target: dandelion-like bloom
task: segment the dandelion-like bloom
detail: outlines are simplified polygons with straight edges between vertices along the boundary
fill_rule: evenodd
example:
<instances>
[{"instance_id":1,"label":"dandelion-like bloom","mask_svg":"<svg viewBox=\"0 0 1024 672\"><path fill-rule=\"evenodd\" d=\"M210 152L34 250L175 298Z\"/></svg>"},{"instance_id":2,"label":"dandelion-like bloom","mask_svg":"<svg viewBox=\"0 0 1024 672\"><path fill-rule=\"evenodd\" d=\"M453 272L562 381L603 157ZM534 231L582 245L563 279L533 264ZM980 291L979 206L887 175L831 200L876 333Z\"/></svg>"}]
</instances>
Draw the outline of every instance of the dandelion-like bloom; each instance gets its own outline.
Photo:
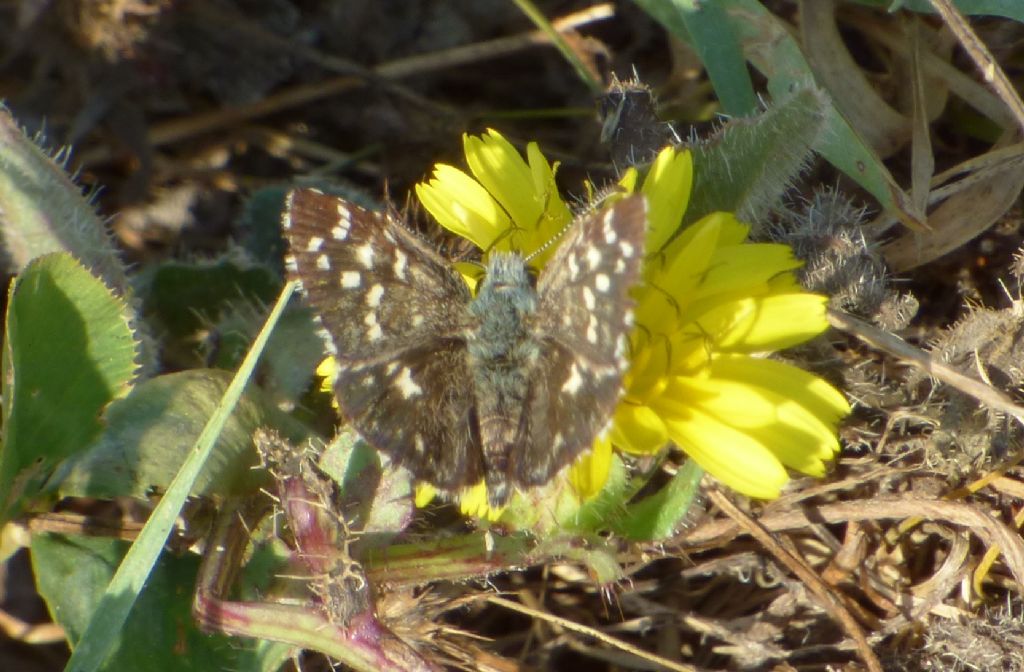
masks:
<instances>
[{"instance_id":1,"label":"dandelion-like bloom","mask_svg":"<svg viewBox=\"0 0 1024 672\"><path fill-rule=\"evenodd\" d=\"M745 242L749 229L728 212L713 213L680 231L692 184L692 156L668 147L658 156L638 190L638 174L631 168L619 183L625 192L642 192L649 204L648 256L641 285L634 289L636 325L631 337L631 362L610 432L596 441L593 451L574 464L568 478L583 500L598 493L605 482L613 447L633 454L653 454L673 441L709 473L741 493L758 498L775 498L789 478L786 467L820 478L839 447L834 428L850 408L842 395L825 381L796 367L763 358L767 354L805 341L825 330L825 297L801 290L792 271L800 265L787 245ZM571 212L558 195L553 169L533 142L528 145L526 162L509 142L493 130L480 137L464 136L464 150L471 175L449 165L437 165L430 181L415 188L422 203L443 227L472 241L484 250L517 250L526 255L542 248L572 220ZM493 518L481 485L463 498L463 510ZM552 245L530 261L540 267L554 250Z\"/></svg>"}]
</instances>

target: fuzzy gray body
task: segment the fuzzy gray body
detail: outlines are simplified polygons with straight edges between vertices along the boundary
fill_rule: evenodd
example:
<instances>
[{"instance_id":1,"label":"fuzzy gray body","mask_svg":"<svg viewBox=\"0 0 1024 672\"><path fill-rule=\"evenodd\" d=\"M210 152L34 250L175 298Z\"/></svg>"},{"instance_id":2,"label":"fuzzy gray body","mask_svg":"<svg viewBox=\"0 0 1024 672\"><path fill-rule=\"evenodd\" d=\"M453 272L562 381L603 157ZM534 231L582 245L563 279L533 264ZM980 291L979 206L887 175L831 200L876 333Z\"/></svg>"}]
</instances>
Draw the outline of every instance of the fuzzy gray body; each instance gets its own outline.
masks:
<instances>
[{"instance_id":1,"label":"fuzzy gray body","mask_svg":"<svg viewBox=\"0 0 1024 672\"><path fill-rule=\"evenodd\" d=\"M536 330L532 328L538 303L538 298L524 261L519 254L493 253L476 298L469 305L472 326L467 332L467 365L473 376L484 465L484 478L488 486L489 497L497 503L508 499L508 480L506 476L510 456L519 440L522 410L526 405L542 346L536 339Z\"/></svg>"},{"instance_id":2,"label":"fuzzy gray body","mask_svg":"<svg viewBox=\"0 0 1024 672\"><path fill-rule=\"evenodd\" d=\"M298 280L321 322L326 344L339 363L334 389L343 413L367 441L441 491L455 492L485 480L491 505L504 506L513 488L543 485L587 448L607 424L620 396L632 315L628 289L638 280L645 227L645 206L641 197L630 197L575 224L534 284L524 260L515 253L493 253L475 299L455 270L419 238L383 214L363 210L340 199L309 189L291 192L282 225L290 248L285 260L291 277Z\"/></svg>"}]
</instances>

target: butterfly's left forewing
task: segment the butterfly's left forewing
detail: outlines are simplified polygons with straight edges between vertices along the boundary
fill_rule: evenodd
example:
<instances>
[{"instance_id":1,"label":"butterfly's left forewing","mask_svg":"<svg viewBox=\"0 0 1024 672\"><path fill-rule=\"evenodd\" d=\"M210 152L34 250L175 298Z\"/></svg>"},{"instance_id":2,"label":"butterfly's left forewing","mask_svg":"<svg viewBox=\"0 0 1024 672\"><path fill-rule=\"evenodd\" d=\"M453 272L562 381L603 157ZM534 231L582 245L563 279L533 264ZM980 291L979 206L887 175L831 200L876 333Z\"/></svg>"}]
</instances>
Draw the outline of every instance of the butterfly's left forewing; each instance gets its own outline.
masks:
<instances>
[{"instance_id":1,"label":"butterfly's left forewing","mask_svg":"<svg viewBox=\"0 0 1024 672\"><path fill-rule=\"evenodd\" d=\"M290 276L300 282L307 301L318 315L326 341L338 364L334 389L343 413L368 442L411 470L415 476L446 490L477 482L481 476L479 439L475 423L475 400L470 386L462 336L470 294L462 278L437 254L412 233L382 213L368 211L339 198L306 188L290 192L282 223L289 249L285 262Z\"/></svg>"}]
</instances>

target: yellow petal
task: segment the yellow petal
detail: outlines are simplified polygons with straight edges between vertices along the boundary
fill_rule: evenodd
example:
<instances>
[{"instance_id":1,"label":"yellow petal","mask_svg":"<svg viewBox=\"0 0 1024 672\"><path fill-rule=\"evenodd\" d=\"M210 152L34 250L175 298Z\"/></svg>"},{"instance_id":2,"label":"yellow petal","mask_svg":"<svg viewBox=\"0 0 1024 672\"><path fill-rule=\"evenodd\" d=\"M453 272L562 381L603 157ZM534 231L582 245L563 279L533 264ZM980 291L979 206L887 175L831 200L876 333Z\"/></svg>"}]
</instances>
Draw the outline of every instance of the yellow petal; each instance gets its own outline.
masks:
<instances>
[{"instance_id":1,"label":"yellow petal","mask_svg":"<svg viewBox=\"0 0 1024 672\"><path fill-rule=\"evenodd\" d=\"M635 321L651 332L666 334L672 333L685 314L684 310L696 285L702 281L718 244L720 229L716 222L710 220L690 227L686 232L687 244L680 247L673 246L674 254L669 258L659 255L650 258L645 266L645 284L633 293L638 303L635 312Z\"/></svg>"},{"instance_id":2,"label":"yellow petal","mask_svg":"<svg viewBox=\"0 0 1024 672\"><path fill-rule=\"evenodd\" d=\"M611 465L612 453L612 447L611 440L606 437L599 437L594 443L591 451L580 458L569 470L569 480L579 499L584 502L596 496L603 488L607 480Z\"/></svg>"},{"instance_id":3,"label":"yellow petal","mask_svg":"<svg viewBox=\"0 0 1024 672\"><path fill-rule=\"evenodd\" d=\"M711 365L712 375L718 378L739 381L772 389L806 409L824 422L833 425L851 412L850 406L843 394L823 379L797 367L769 359L755 358L739 354L722 354L715 357Z\"/></svg>"},{"instance_id":4,"label":"yellow petal","mask_svg":"<svg viewBox=\"0 0 1024 672\"><path fill-rule=\"evenodd\" d=\"M767 448L745 433L723 424L691 407L686 415L662 414L671 438L706 471L726 485L748 496L764 499L776 498L789 477L780 462Z\"/></svg>"},{"instance_id":5,"label":"yellow petal","mask_svg":"<svg viewBox=\"0 0 1024 672\"><path fill-rule=\"evenodd\" d=\"M534 230L541 217L546 194L535 192L532 171L516 149L497 131L489 130L486 134L479 136L464 135L463 140L466 161L474 177L501 206L519 230Z\"/></svg>"},{"instance_id":6,"label":"yellow petal","mask_svg":"<svg viewBox=\"0 0 1024 672\"><path fill-rule=\"evenodd\" d=\"M720 245L725 246L732 246L744 243L747 239L750 229L749 225L740 222L732 212L715 211L704 216L693 225L707 221L713 222L719 229L719 235Z\"/></svg>"},{"instance_id":7,"label":"yellow petal","mask_svg":"<svg viewBox=\"0 0 1024 672\"><path fill-rule=\"evenodd\" d=\"M783 464L809 474L819 476L824 475L824 462L833 458L839 447L833 423L825 421L775 389L712 376L705 379L674 378L665 391L664 402L667 406L669 400L686 400L689 409L714 418L720 423L741 431L766 448Z\"/></svg>"},{"instance_id":8,"label":"yellow petal","mask_svg":"<svg viewBox=\"0 0 1024 672\"><path fill-rule=\"evenodd\" d=\"M620 178L618 183L626 195L631 195L636 192L637 184L639 178L639 174L636 168L631 166L623 174Z\"/></svg>"},{"instance_id":9,"label":"yellow petal","mask_svg":"<svg viewBox=\"0 0 1024 672\"><path fill-rule=\"evenodd\" d=\"M532 176L534 194L542 196L543 211L541 217L529 239L525 240L523 252L528 254L542 247L564 231L572 222L573 216L571 210L560 197L555 179L555 168L550 165L534 141L527 145L527 156ZM532 260L537 267L542 267L558 247L550 244Z\"/></svg>"},{"instance_id":10,"label":"yellow petal","mask_svg":"<svg viewBox=\"0 0 1024 672\"><path fill-rule=\"evenodd\" d=\"M334 394L334 382L337 370L337 361L333 356L329 356L321 361L316 370L316 374L320 379L319 390L332 395L331 401L331 405L336 408L340 408L337 398Z\"/></svg>"},{"instance_id":11,"label":"yellow petal","mask_svg":"<svg viewBox=\"0 0 1024 672\"><path fill-rule=\"evenodd\" d=\"M632 355L630 359L630 367L625 376L623 386L630 401L642 405L651 398L660 394L665 383L664 377L669 367L669 355L670 347L666 338L655 335L651 340L651 332L637 328L632 340Z\"/></svg>"},{"instance_id":12,"label":"yellow petal","mask_svg":"<svg viewBox=\"0 0 1024 672\"><path fill-rule=\"evenodd\" d=\"M714 344L716 351L748 353L765 352L783 349L806 341L823 332L828 326L825 316L826 296L804 293L757 298L748 298L731 301L715 307L701 315L696 322Z\"/></svg>"},{"instance_id":13,"label":"yellow petal","mask_svg":"<svg viewBox=\"0 0 1024 672\"><path fill-rule=\"evenodd\" d=\"M482 480L481 482L469 488L464 489L459 495L460 509L463 514L474 517L494 521L498 519L504 510L504 507L497 509L491 508L488 501L486 485Z\"/></svg>"},{"instance_id":14,"label":"yellow petal","mask_svg":"<svg viewBox=\"0 0 1024 672\"><path fill-rule=\"evenodd\" d=\"M502 236L510 227L508 216L481 185L459 169L443 164L435 165L433 178L426 184L422 183L416 185L417 196L429 213L444 227L455 234L472 241L483 250L488 251L496 244L500 246Z\"/></svg>"},{"instance_id":15,"label":"yellow petal","mask_svg":"<svg viewBox=\"0 0 1024 672\"><path fill-rule=\"evenodd\" d=\"M610 435L612 443L622 450L636 454L653 454L660 450L668 440L668 431L663 421L655 411L649 407L626 403L620 403L615 413L612 429Z\"/></svg>"},{"instance_id":16,"label":"yellow petal","mask_svg":"<svg viewBox=\"0 0 1024 672\"><path fill-rule=\"evenodd\" d=\"M483 267L479 264L470 262L454 262L452 265L461 276L466 283L473 295L475 295L478 284L483 277L484 271Z\"/></svg>"},{"instance_id":17,"label":"yellow petal","mask_svg":"<svg viewBox=\"0 0 1024 672\"><path fill-rule=\"evenodd\" d=\"M781 244L758 243L760 244L744 244L718 248L710 262L707 274L697 288L694 300L715 294L729 295L738 292L753 292L764 293L769 290L769 282L783 274L793 278L791 271L801 266L802 262L795 257L790 246Z\"/></svg>"},{"instance_id":18,"label":"yellow petal","mask_svg":"<svg viewBox=\"0 0 1024 672\"><path fill-rule=\"evenodd\" d=\"M436 489L431 485L427 483L418 483L415 488L415 497L414 501L416 507L421 508L427 506L435 497L437 493Z\"/></svg>"},{"instance_id":19,"label":"yellow petal","mask_svg":"<svg viewBox=\"0 0 1024 672\"><path fill-rule=\"evenodd\" d=\"M659 252L677 231L688 203L692 186L693 174L692 154L688 151L676 152L674 148L668 147L661 151L652 164L643 184L642 193L647 197L649 206L648 222L649 226L646 250L650 253Z\"/></svg>"},{"instance_id":20,"label":"yellow petal","mask_svg":"<svg viewBox=\"0 0 1024 672\"><path fill-rule=\"evenodd\" d=\"M332 356L328 356L323 359L316 369L316 375L326 378L333 378L337 370L337 360Z\"/></svg>"}]
</instances>

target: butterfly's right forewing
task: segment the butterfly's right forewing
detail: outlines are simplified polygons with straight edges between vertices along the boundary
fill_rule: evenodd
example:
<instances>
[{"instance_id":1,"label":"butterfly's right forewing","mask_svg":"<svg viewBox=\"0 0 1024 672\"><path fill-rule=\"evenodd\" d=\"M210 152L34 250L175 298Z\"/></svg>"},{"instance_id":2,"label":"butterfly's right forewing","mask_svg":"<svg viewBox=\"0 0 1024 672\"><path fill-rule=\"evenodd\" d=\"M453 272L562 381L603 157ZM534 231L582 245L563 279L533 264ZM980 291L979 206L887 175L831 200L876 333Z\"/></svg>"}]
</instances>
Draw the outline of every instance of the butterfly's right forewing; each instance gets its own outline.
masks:
<instances>
[{"instance_id":1,"label":"butterfly's right forewing","mask_svg":"<svg viewBox=\"0 0 1024 672\"><path fill-rule=\"evenodd\" d=\"M538 282L539 307L536 334L540 345L538 370L544 373L534 378L523 412L521 442L509 460L513 481L529 486L545 483L552 475L591 447L595 438L609 423L622 391L622 377L628 365L627 338L632 325L632 302L628 291L639 279L646 228L646 206L643 197L631 196L581 219L561 244Z\"/></svg>"}]
</instances>

